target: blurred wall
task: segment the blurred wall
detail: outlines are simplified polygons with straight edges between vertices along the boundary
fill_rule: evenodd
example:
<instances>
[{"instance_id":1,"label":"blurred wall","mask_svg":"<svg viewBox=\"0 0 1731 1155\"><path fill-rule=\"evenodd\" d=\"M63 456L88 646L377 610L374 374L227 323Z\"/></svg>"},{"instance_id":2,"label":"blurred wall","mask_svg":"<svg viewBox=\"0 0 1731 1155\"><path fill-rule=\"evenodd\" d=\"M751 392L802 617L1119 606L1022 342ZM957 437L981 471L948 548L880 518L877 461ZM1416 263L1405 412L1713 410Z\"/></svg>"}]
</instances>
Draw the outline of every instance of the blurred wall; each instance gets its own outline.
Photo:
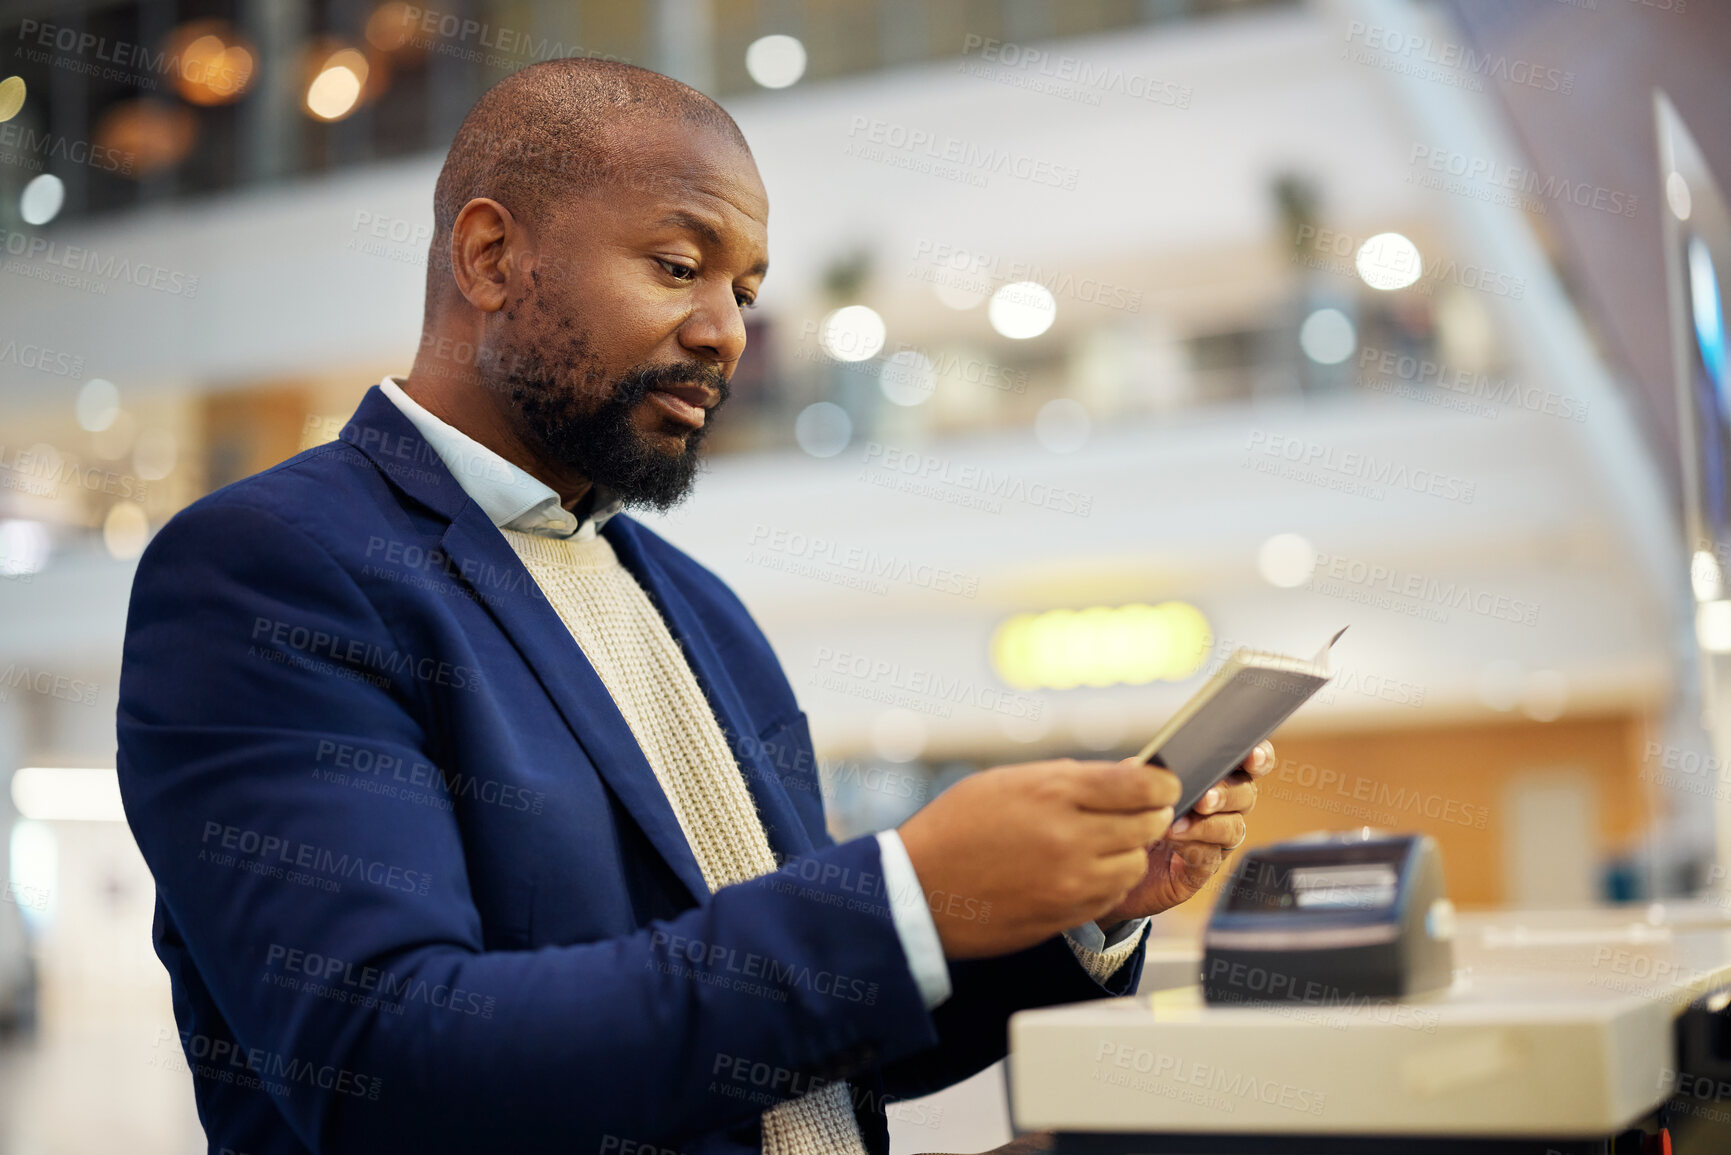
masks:
<instances>
[{"instance_id":1,"label":"blurred wall","mask_svg":"<svg viewBox=\"0 0 1731 1155\"><path fill-rule=\"evenodd\" d=\"M1432 834L1442 847L1450 896L1461 907L1572 905L1599 893L1598 862L1624 854L1650 821L1650 803L1639 773L1647 723L1639 714L1614 714L1597 717L1571 717L1548 723L1495 723L1293 736L1277 741L1278 766L1268 780L1255 811L1250 844L1271 843L1323 828L1344 829L1360 823ZM1536 872L1523 844L1547 849Z\"/></svg>"},{"instance_id":2,"label":"blurred wall","mask_svg":"<svg viewBox=\"0 0 1731 1155\"><path fill-rule=\"evenodd\" d=\"M1731 187L1731 134L1726 125L1731 103L1731 72L1724 60L1731 38L1731 5L1719 0L1585 0L1539 3L1504 0L1450 0L1465 33L1484 49L1515 58L1564 65L1583 80L1563 100L1531 88L1496 88L1511 129L1536 170L1546 175L1622 191L1638 200L1630 220L1558 199L1534 225L1549 233L1561 265L1608 354L1621 367L1660 459L1674 461L1678 452L1677 414L1672 378L1660 214L1663 204L1653 112L1653 90L1664 89L1692 130L1723 186ZM1665 478L1675 490L1680 481L1674 469Z\"/></svg>"}]
</instances>

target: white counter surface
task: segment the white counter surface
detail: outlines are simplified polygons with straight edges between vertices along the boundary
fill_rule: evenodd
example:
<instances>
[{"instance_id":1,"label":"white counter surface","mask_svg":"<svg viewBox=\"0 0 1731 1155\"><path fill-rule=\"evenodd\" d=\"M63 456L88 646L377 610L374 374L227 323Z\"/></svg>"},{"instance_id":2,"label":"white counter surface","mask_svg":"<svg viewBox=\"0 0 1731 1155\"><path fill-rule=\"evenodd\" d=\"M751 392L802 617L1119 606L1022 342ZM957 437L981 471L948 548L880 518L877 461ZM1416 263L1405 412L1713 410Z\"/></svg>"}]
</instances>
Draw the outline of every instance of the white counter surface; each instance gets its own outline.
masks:
<instances>
[{"instance_id":1,"label":"white counter surface","mask_svg":"<svg viewBox=\"0 0 1731 1155\"><path fill-rule=\"evenodd\" d=\"M1020 1013L1011 1021L1011 1107L1019 1127L1034 1129L1187 1133L1489 1135L1563 1138L1614 1133L1660 1104L1672 1086L1673 1018L1688 1003L1731 982L1731 913L1703 903L1563 912L1462 916L1456 940L1456 980L1447 991L1398 1003L1378 1001L1355 1005L1208 1006L1194 984L1134 997ZM1185 943L1157 943L1150 952L1169 968L1186 953Z\"/></svg>"}]
</instances>

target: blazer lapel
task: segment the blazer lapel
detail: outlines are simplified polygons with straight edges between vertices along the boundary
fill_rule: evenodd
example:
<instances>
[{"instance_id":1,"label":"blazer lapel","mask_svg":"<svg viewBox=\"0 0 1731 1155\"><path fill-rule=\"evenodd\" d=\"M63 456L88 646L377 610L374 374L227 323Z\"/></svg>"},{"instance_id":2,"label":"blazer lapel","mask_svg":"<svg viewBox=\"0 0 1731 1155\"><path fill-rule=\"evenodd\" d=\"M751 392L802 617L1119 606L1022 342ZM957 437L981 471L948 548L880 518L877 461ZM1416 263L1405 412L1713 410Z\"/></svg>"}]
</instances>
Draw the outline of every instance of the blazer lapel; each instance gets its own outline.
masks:
<instances>
[{"instance_id":1,"label":"blazer lapel","mask_svg":"<svg viewBox=\"0 0 1731 1155\"><path fill-rule=\"evenodd\" d=\"M603 531L625 566L632 571L659 610L686 657L731 746L753 796L778 861L813 850L813 841L773 767L765 757L751 720L727 670L712 645L701 618L663 569L643 552L634 522L616 515Z\"/></svg>"},{"instance_id":2,"label":"blazer lapel","mask_svg":"<svg viewBox=\"0 0 1731 1155\"><path fill-rule=\"evenodd\" d=\"M451 519L439 542L454 579L468 584L545 688L582 749L650 841L700 904L710 892L664 792L609 692L502 533L472 501L395 405L376 388L370 390L342 438L376 461L388 479L417 500Z\"/></svg>"}]
</instances>

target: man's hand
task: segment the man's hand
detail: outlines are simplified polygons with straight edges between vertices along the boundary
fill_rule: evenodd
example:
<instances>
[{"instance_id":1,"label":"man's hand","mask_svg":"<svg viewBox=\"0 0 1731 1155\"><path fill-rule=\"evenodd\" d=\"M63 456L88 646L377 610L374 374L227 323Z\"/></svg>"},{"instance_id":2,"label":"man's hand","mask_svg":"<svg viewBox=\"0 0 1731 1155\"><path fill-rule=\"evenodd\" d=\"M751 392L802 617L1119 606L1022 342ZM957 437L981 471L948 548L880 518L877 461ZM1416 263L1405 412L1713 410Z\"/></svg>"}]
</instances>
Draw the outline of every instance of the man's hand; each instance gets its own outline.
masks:
<instances>
[{"instance_id":1,"label":"man's hand","mask_svg":"<svg viewBox=\"0 0 1731 1155\"><path fill-rule=\"evenodd\" d=\"M952 958L989 957L1025 948L1113 910L1149 871L1149 847L1166 834L1182 786L1171 772L1129 760L1117 763L1062 760L994 768L962 779L906 821L898 830L927 898L945 955Z\"/></svg>"},{"instance_id":2,"label":"man's hand","mask_svg":"<svg viewBox=\"0 0 1731 1155\"><path fill-rule=\"evenodd\" d=\"M1147 849L1145 875L1110 912L1096 920L1104 931L1125 920L1161 913L1194 896L1216 872L1228 853L1240 846L1247 836L1246 814L1254 807L1258 791L1256 779L1266 776L1275 766L1273 745L1265 740L1246 759L1241 769L1233 772L1199 801L1193 814L1178 819L1162 838Z\"/></svg>"}]
</instances>

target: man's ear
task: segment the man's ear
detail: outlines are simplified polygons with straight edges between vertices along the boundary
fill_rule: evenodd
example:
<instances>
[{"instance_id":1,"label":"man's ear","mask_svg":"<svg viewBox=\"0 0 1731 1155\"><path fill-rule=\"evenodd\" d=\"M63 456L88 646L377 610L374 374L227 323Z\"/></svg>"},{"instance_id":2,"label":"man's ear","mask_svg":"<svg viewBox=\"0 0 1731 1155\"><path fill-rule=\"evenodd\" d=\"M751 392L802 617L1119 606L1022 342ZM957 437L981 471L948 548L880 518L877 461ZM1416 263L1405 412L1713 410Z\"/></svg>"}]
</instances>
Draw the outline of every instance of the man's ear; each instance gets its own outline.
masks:
<instances>
[{"instance_id":1,"label":"man's ear","mask_svg":"<svg viewBox=\"0 0 1731 1155\"><path fill-rule=\"evenodd\" d=\"M508 279L522 256L519 250L528 240L508 209L490 198L475 198L466 203L453 222L451 237L452 276L458 289L471 305L485 313L501 309L506 301Z\"/></svg>"}]
</instances>

